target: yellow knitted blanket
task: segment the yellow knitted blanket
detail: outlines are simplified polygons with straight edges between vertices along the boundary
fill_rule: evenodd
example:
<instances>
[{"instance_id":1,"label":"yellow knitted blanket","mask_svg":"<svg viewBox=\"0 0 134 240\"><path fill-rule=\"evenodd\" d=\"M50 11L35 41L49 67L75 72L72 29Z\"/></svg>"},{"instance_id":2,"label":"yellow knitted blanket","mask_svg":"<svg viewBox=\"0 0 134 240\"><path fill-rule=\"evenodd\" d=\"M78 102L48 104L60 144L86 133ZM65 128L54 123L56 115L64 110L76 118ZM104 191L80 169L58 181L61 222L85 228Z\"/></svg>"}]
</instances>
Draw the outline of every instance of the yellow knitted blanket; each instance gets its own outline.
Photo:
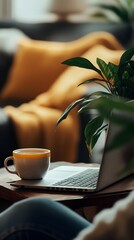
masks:
<instances>
[{"instance_id":1,"label":"yellow knitted blanket","mask_svg":"<svg viewBox=\"0 0 134 240\"><path fill-rule=\"evenodd\" d=\"M77 113L77 109L72 111L68 118L64 121L56 128L55 127L56 122L68 105L72 102L85 94L86 86L84 85L77 87L80 82L91 78L96 77L96 73L90 70L73 67L66 67L61 64L62 61L72 57L82 56L89 59L95 65L97 57L101 58L107 62L110 61L117 64L124 49L114 36L109 33L103 32L96 32L98 33L93 33L71 42L65 43L51 43L42 41L38 41L39 45L45 44L47 51L47 55L49 58L49 50L52 57L49 65L46 58L47 69L43 79L49 79L52 71L53 75L56 71L56 76L51 81L51 85L41 93L41 90L32 100L17 107L7 106L4 108L9 117L12 119L15 129L20 149L21 147L42 147L51 149L52 155L52 161L62 161L75 162L76 160L80 134L79 120ZM28 45L38 43L34 40L20 41L20 46ZM17 60L15 60L10 73L10 79L17 65ZM29 90L30 95L34 89L31 85L27 86ZM26 67L22 69L25 74ZM32 63L33 59L30 60L29 65ZM25 92L23 92L24 99L25 101ZM60 47L60 52L56 53ZM55 67L51 68L51 64ZM35 82L39 82L37 78ZM49 84L47 80L45 84ZM12 85L10 80L9 83Z\"/></svg>"}]
</instances>

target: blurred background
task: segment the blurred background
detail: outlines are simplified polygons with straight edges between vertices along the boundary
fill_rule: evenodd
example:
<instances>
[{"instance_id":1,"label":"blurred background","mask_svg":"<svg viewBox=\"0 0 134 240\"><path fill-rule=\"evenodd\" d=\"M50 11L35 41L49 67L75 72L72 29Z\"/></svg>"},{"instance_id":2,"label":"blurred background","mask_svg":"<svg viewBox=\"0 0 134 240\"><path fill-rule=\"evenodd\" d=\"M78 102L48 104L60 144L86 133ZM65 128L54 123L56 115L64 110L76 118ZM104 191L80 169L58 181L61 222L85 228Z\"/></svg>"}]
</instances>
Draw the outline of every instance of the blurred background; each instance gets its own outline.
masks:
<instances>
[{"instance_id":1,"label":"blurred background","mask_svg":"<svg viewBox=\"0 0 134 240\"><path fill-rule=\"evenodd\" d=\"M69 1L63 0L39 0L41 1L35 0L0 0L0 19L13 19L23 21L43 21L41 20L50 21L54 21L60 18L65 18L69 21L98 21L98 19L102 21L112 21L116 22L133 20L134 16L134 0L111 0L107 1L103 0L67 0Z\"/></svg>"},{"instance_id":2,"label":"blurred background","mask_svg":"<svg viewBox=\"0 0 134 240\"><path fill-rule=\"evenodd\" d=\"M0 0L0 97L5 88L8 87L10 72L14 66L14 59L16 56L19 42L22 38L38 40L66 42L75 40L94 32L101 31L111 32L120 42L125 49L134 46L134 0L56 0ZM17 70L19 76L15 76L12 82L13 85L17 90L15 94L14 91L2 100L0 98L0 166L3 166L3 159L11 154L13 149L15 149L19 147L14 127L11 120L5 114L2 108L8 105L18 106L22 103L29 100L25 98L25 93L29 84L29 79L33 79L33 71L29 61L25 69L22 63L20 67L20 71ZM78 150L76 162L79 162L84 159L85 163L89 161L88 151L85 144L84 131L85 125L91 116L90 112L86 114L84 113L80 115L80 125L81 129ZM39 82L39 78L41 70L38 70L37 63L36 65L37 81L35 81L36 85L30 89L29 96L38 88ZM20 88L17 80L19 80L22 79L22 85L25 87L25 82L27 81L26 90L22 94L24 99L20 99ZM31 69L30 75L26 73L26 81L23 80L23 72L27 72L26 69ZM91 86L87 87L86 94L91 93ZM38 61L39 65L41 64L43 74L44 72L44 66L41 61ZM99 153L95 161L98 162L98 157L100 160L100 150ZM25 56L24 64L27 59L27 55L29 52L28 50ZM39 57L35 55L35 60ZM36 46L37 50L41 49ZM37 44L35 40L35 45Z\"/></svg>"}]
</instances>

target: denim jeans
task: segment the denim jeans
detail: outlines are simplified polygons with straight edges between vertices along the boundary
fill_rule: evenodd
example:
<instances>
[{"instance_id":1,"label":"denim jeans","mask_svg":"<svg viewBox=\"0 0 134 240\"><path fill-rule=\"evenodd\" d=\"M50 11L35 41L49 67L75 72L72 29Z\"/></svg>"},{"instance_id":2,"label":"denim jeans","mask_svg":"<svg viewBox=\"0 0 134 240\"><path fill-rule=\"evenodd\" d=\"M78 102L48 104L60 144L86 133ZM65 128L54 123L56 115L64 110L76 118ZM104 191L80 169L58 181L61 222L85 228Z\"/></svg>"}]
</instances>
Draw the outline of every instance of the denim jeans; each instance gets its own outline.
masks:
<instances>
[{"instance_id":1,"label":"denim jeans","mask_svg":"<svg viewBox=\"0 0 134 240\"><path fill-rule=\"evenodd\" d=\"M90 224L89 222L73 211L61 204L46 198L30 198L18 202L14 204L0 214L0 240L6 239L7 240L32 240L36 239L43 240L49 240L53 239L58 240L68 240L72 239L77 236L78 233L83 229L89 226Z\"/></svg>"}]
</instances>

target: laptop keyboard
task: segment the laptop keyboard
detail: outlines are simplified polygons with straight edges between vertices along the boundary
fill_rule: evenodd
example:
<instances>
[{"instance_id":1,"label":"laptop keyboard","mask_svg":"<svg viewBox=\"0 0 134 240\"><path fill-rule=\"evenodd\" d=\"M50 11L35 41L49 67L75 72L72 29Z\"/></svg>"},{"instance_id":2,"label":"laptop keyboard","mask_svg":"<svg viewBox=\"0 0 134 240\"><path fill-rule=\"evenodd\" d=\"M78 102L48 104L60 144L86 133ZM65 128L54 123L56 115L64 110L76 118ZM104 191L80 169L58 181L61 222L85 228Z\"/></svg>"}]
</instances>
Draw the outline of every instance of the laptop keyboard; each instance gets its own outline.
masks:
<instances>
[{"instance_id":1,"label":"laptop keyboard","mask_svg":"<svg viewBox=\"0 0 134 240\"><path fill-rule=\"evenodd\" d=\"M91 188L96 188L98 177L99 170L97 169L88 169L84 171L75 175L65 179L57 182L52 185L55 186L60 186L75 187L88 188L86 187Z\"/></svg>"}]
</instances>

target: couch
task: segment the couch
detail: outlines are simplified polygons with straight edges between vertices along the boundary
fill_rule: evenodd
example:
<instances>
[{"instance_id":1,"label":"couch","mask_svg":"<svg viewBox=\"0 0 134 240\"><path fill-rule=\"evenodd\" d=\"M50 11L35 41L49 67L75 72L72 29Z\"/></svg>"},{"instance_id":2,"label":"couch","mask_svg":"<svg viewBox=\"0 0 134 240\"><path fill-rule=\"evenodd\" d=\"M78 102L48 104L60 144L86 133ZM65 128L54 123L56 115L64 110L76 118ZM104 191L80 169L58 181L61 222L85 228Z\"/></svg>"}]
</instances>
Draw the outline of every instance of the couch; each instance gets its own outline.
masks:
<instances>
[{"instance_id":1,"label":"couch","mask_svg":"<svg viewBox=\"0 0 134 240\"><path fill-rule=\"evenodd\" d=\"M79 38L89 33L93 32L102 31L106 31L112 33L122 44L126 48L132 47L134 42L133 25L126 23L92 23L88 22L78 23L63 22L43 23L45 22L30 23L14 21L4 21L0 20L0 31L6 29L7 31L16 29L20 30L21 34L33 39L37 40L58 41L65 42L74 40ZM4 166L3 165L4 158L11 155L13 149L19 148L18 140L11 120L4 112L3 107L7 105L19 106L23 102L15 101L1 101L0 104L1 109L0 110L0 167ZM7 80L8 73L12 66L13 61L15 54L15 45L10 43L10 40L6 47L0 44L0 90L2 90ZM86 123L89 119L90 115L89 113L83 113L79 115L80 127L80 136L76 162L90 162L87 150L85 144L83 131ZM91 90L87 88L87 93Z\"/></svg>"}]
</instances>

